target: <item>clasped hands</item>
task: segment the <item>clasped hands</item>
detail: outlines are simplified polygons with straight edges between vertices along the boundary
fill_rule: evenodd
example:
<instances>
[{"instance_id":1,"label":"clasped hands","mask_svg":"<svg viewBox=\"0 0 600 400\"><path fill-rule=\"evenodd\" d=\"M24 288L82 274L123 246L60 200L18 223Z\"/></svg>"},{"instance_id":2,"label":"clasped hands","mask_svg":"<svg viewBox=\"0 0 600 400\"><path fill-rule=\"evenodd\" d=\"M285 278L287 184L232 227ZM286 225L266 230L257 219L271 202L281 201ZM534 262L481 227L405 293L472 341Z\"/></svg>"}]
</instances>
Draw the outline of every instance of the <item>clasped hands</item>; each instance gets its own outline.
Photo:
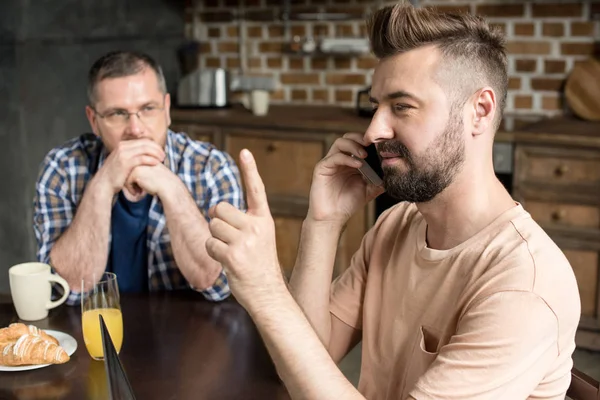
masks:
<instances>
[{"instance_id":1,"label":"clasped hands","mask_svg":"<svg viewBox=\"0 0 600 400\"><path fill-rule=\"evenodd\" d=\"M160 196L170 191L170 183L175 182L177 177L163 163L166 156L163 149L154 141L147 139L141 139L120 142L107 158L99 173L99 177L105 187L113 193L117 193L122 190L130 201L138 201L147 194Z\"/></svg>"}]
</instances>

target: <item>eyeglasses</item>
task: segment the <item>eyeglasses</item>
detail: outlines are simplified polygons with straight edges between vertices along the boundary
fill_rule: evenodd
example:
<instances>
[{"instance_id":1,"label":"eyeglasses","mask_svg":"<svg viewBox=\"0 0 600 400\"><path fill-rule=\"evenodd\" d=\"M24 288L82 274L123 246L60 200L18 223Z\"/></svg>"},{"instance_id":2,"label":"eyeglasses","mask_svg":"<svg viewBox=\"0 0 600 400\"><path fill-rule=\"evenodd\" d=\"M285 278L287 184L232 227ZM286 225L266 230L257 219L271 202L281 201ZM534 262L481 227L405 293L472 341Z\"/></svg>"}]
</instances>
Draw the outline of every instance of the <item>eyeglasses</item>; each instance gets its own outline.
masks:
<instances>
[{"instance_id":1,"label":"eyeglasses","mask_svg":"<svg viewBox=\"0 0 600 400\"><path fill-rule=\"evenodd\" d=\"M151 105L147 105L136 112L129 112L125 110L119 109L102 114L100 113L92 107L95 113L104 120L106 125L112 128L118 128L123 127L128 124L129 120L132 115L136 115L143 124L148 125L155 121L161 114L165 107L159 107Z\"/></svg>"}]
</instances>

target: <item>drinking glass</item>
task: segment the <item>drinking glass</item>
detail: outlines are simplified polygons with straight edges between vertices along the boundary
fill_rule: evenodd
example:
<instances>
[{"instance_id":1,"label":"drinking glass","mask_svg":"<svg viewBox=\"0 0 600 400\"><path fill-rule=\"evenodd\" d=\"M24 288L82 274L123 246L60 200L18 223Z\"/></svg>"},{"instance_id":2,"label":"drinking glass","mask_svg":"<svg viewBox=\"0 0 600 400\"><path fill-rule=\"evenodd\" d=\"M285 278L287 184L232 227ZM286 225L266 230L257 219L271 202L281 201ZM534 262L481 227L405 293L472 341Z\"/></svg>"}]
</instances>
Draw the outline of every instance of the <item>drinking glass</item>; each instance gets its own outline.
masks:
<instances>
[{"instance_id":1,"label":"drinking glass","mask_svg":"<svg viewBox=\"0 0 600 400\"><path fill-rule=\"evenodd\" d=\"M91 357L96 360L101 360L104 358L102 342L102 337L100 328L99 315L102 315L117 353L121 350L123 339L123 321L120 304L120 298L117 281L117 277L114 273L106 272L105 271L98 282L82 280L82 295L81 299L82 319L82 328L85 345Z\"/></svg>"}]
</instances>

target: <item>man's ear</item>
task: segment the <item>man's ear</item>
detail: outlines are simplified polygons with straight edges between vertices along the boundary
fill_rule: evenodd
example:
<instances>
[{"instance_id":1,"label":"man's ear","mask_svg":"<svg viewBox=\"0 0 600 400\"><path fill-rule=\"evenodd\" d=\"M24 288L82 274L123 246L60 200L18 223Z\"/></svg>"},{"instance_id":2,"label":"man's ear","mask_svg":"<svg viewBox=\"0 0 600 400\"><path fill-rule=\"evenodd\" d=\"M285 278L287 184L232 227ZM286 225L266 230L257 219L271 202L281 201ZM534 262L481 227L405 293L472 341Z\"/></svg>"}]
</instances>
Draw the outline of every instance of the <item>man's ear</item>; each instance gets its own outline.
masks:
<instances>
[{"instance_id":1,"label":"man's ear","mask_svg":"<svg viewBox=\"0 0 600 400\"><path fill-rule=\"evenodd\" d=\"M88 105L87 105L85 109L87 118L91 128L93 132L96 136L100 136L97 128L96 117L96 113L92 107Z\"/></svg>"},{"instance_id":2,"label":"man's ear","mask_svg":"<svg viewBox=\"0 0 600 400\"><path fill-rule=\"evenodd\" d=\"M497 109L497 102L495 91L490 87L485 87L477 92L473 100L473 108L474 108L472 124L473 128L472 131L474 135L479 135L484 133L493 127Z\"/></svg>"}]
</instances>

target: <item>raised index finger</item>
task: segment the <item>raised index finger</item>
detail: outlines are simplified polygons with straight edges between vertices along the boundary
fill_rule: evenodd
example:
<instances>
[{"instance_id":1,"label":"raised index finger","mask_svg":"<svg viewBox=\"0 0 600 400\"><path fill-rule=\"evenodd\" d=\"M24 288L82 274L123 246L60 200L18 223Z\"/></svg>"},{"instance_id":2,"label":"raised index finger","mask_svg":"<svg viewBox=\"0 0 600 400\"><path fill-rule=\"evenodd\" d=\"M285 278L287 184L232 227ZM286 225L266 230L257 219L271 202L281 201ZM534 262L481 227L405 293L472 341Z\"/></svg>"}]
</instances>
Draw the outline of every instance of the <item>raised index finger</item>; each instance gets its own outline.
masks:
<instances>
[{"instance_id":1,"label":"raised index finger","mask_svg":"<svg viewBox=\"0 0 600 400\"><path fill-rule=\"evenodd\" d=\"M255 160L251 152L244 148L240 153L241 169L244 179L248 205L248 211L256 215L266 215L270 214L264 184L259 174Z\"/></svg>"}]
</instances>

